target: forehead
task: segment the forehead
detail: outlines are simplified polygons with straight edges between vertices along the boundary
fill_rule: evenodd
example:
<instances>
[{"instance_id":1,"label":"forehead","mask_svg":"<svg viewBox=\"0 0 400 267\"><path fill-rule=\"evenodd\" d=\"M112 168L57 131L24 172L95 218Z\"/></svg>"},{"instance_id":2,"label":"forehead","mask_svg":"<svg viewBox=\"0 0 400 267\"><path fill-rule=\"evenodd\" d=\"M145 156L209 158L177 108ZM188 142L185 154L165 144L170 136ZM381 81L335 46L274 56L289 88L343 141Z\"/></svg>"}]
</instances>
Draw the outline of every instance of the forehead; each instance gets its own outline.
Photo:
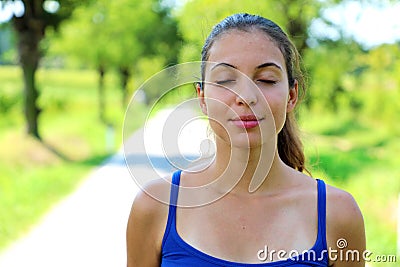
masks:
<instances>
[{"instance_id":1,"label":"forehead","mask_svg":"<svg viewBox=\"0 0 400 267\"><path fill-rule=\"evenodd\" d=\"M257 29L247 31L239 30L232 30L219 36L219 38L215 40L209 51L208 61L213 62L223 62L238 66L249 67L253 65L258 66L267 62L272 62L282 67L281 68L286 70L285 65L285 60L283 55L279 48L269 35L261 30Z\"/></svg>"}]
</instances>

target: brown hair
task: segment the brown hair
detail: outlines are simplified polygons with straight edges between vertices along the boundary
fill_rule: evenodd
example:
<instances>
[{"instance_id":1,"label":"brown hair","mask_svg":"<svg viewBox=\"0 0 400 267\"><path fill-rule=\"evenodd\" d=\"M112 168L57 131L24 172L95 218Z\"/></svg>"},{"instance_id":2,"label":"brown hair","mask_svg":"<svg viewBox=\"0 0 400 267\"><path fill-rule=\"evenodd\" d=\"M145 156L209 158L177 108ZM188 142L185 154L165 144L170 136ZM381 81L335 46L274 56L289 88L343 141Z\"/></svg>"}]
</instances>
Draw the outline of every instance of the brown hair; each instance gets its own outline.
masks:
<instances>
[{"instance_id":1,"label":"brown hair","mask_svg":"<svg viewBox=\"0 0 400 267\"><path fill-rule=\"evenodd\" d=\"M272 21L260 16L241 13L229 16L216 25L214 27L206 40L202 50L202 68L201 66L202 81L201 88L204 88L203 84L205 77L205 63L209 57L209 51L215 41L223 34L233 30L249 31L255 29L261 30L268 35L281 51L285 60L288 78L289 88L293 88L296 81L298 82L300 99L305 95L305 84L304 77L301 70L299 53L294 45L280 27ZM280 158L289 166L299 171L307 171L305 167L305 158L302 143L299 137L296 120L293 111L287 114L285 123L282 129L278 135L277 145Z\"/></svg>"}]
</instances>

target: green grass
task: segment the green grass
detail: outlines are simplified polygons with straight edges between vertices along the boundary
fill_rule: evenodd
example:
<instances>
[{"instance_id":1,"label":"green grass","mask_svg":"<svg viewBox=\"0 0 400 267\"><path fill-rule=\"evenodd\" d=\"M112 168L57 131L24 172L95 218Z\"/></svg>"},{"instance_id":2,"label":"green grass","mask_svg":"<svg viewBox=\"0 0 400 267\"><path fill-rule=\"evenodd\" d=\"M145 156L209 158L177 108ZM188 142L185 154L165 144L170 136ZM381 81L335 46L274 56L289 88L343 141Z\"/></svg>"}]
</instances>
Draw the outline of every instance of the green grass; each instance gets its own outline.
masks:
<instances>
[{"instance_id":1,"label":"green grass","mask_svg":"<svg viewBox=\"0 0 400 267\"><path fill-rule=\"evenodd\" d=\"M90 171L94 167L100 164L109 156L119 148L122 142L122 128L125 109L121 103L121 93L118 87L118 80L112 75L106 75L105 88L106 109L105 117L115 130L113 146L106 145L106 135L107 127L99 120L98 107L97 76L95 72L86 70L49 70L41 69L37 76L37 86L41 93L38 103L43 110L39 118L39 130L43 139L42 143L30 137L25 134L25 125L22 109L22 90L21 73L18 67L4 67L0 68L0 219L0 249L4 248L11 242L24 234L54 205L74 189ZM138 114L144 113L143 108L134 106ZM131 127L140 127L139 123L132 122Z\"/></svg>"},{"instance_id":2,"label":"green grass","mask_svg":"<svg viewBox=\"0 0 400 267\"><path fill-rule=\"evenodd\" d=\"M345 112L338 114L319 114L311 112L307 112L301 115L301 126L303 130L306 152L312 172L315 177L322 177L331 184L350 192L358 203L363 214L366 228L367 248L375 255L396 255L396 248L397 198L400 191L400 158L398 154L400 150L400 126L389 124L359 115L355 116ZM396 266L396 264L384 263L371 263L371 266Z\"/></svg>"},{"instance_id":3,"label":"green grass","mask_svg":"<svg viewBox=\"0 0 400 267\"><path fill-rule=\"evenodd\" d=\"M11 241L16 239L30 228L49 208L74 189L80 180L95 164L99 164L106 157L101 157L92 162L93 165L78 162L72 163L61 162L52 166L47 166L24 168L19 171L12 169L8 166L0 165L2 172L2 176L0 180L1 194L0 200L1 202L0 213L2 218L2 222L0 228L1 235L0 242L1 247L5 246Z\"/></svg>"}]
</instances>

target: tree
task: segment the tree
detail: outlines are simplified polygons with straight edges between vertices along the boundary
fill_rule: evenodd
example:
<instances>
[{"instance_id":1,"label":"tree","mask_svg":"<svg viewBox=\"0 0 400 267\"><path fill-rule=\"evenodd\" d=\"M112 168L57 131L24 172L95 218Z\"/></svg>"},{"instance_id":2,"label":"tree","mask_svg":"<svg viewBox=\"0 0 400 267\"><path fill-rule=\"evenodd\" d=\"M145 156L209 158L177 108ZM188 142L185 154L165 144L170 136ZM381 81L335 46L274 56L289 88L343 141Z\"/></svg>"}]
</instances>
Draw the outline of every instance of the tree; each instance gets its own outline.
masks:
<instances>
[{"instance_id":1,"label":"tree","mask_svg":"<svg viewBox=\"0 0 400 267\"><path fill-rule=\"evenodd\" d=\"M176 62L179 46L176 45L179 40L176 22L170 13L170 9L162 5L161 1L153 0L142 1L138 0L117 0L113 1L99 0L90 5L75 10L73 17L74 19L63 25L57 43L58 48L53 53L62 54L66 57L74 56L84 64L99 70L100 81L107 70L113 69L119 73L124 105L128 94L127 86L132 75L139 73L144 60L154 57L160 60L165 64ZM100 119L106 122L104 115L104 104L99 104ZM102 90L99 82L99 102L104 103Z\"/></svg>"},{"instance_id":2,"label":"tree","mask_svg":"<svg viewBox=\"0 0 400 267\"><path fill-rule=\"evenodd\" d=\"M60 0L56 1L44 0L23 0L19 1L11 0L0 0L3 5L18 3L23 5L23 13L16 15L14 14L11 19L13 27L17 36L17 43L19 59L19 63L23 71L24 93L24 112L26 120L28 134L33 136L40 140L41 139L38 127L38 118L41 111L37 104L37 100L40 95L35 83L35 75L38 68L40 60L43 56L43 52L39 46L44 37L48 28L52 28L57 29L61 22L69 18L75 7L82 1L74 0Z\"/></svg>"},{"instance_id":3,"label":"tree","mask_svg":"<svg viewBox=\"0 0 400 267\"><path fill-rule=\"evenodd\" d=\"M211 31L211 27L221 20L225 17L234 13L245 13L259 14L272 20L282 27L292 38L301 54L307 49L308 29L313 18L317 16L322 4L321 1L313 0L282 0L260 1L220 0L194 0L189 2L178 12L179 24L179 29L182 33L185 42L185 46L181 52L181 61L194 60L200 60L199 56L201 47L205 40L207 34Z\"/></svg>"},{"instance_id":4,"label":"tree","mask_svg":"<svg viewBox=\"0 0 400 267\"><path fill-rule=\"evenodd\" d=\"M304 57L308 72L312 74L309 81L311 87L310 94L306 102L309 108L316 108L320 110L331 111L337 113L346 103L346 106L352 105L355 110L357 107L357 100L348 85L350 79L355 79L355 73L360 66L360 61L361 49L358 43L352 42L344 42L343 40L333 41L325 40L312 50L308 50Z\"/></svg>"},{"instance_id":5,"label":"tree","mask_svg":"<svg viewBox=\"0 0 400 267\"><path fill-rule=\"evenodd\" d=\"M127 85L132 73L138 71L136 66L139 61L144 58L155 57L162 57L165 64L176 63L179 48L176 44L180 41L177 31L177 22L171 15L171 9L163 5L162 1L156 0L138 1L124 0L109 2L110 17L109 24L109 34L118 37L118 41L114 42L114 49L113 66L117 69L121 79L121 88L123 92L123 105L127 97Z\"/></svg>"}]
</instances>

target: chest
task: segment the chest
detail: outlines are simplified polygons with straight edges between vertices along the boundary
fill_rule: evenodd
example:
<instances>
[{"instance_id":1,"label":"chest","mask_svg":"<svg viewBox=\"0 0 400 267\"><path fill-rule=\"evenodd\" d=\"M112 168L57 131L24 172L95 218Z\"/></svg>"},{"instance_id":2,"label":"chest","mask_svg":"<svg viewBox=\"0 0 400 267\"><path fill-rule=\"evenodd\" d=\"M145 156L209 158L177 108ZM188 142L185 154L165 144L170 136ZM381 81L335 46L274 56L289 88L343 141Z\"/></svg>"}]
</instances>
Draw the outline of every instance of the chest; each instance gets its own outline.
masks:
<instances>
[{"instance_id":1,"label":"chest","mask_svg":"<svg viewBox=\"0 0 400 267\"><path fill-rule=\"evenodd\" d=\"M257 257L257 252L266 248L277 251L282 250L288 251L295 250L302 251L311 248L315 241L317 230L317 217L316 206L290 201L279 200L273 201L263 201L263 200L248 202L229 200L222 201L202 207L193 209L177 209L177 231L184 241L203 252L216 257L233 261L242 262L261 263Z\"/></svg>"}]
</instances>

